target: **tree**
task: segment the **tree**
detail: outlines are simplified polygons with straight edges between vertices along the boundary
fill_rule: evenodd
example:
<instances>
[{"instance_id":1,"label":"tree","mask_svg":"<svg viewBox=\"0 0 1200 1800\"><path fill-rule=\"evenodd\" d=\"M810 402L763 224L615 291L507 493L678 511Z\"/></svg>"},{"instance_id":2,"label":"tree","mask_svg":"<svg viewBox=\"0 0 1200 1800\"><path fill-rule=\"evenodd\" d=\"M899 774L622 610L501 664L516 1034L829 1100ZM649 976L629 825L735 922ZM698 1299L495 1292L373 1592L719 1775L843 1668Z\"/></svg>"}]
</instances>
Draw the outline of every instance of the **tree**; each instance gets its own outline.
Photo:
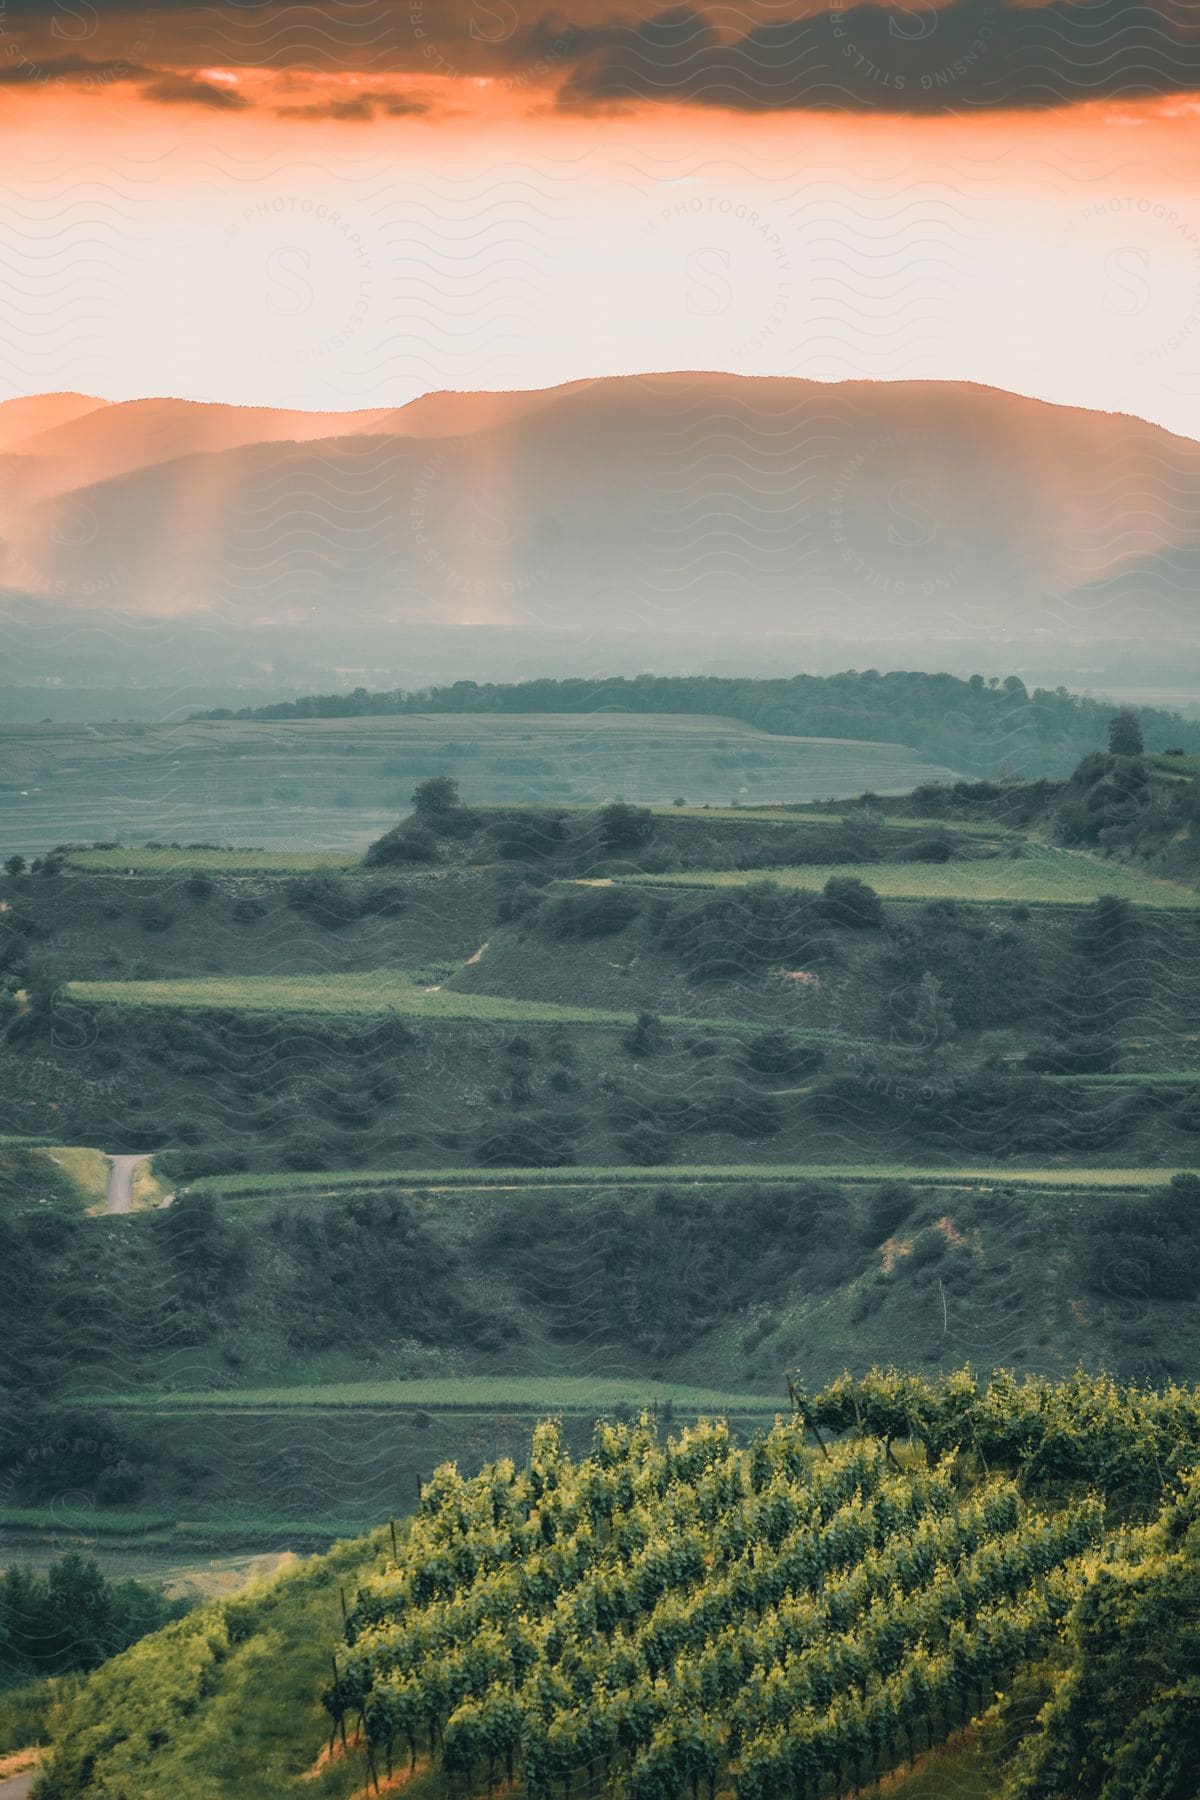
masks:
<instances>
[{"instance_id":1,"label":"tree","mask_svg":"<svg viewBox=\"0 0 1200 1800\"><path fill-rule=\"evenodd\" d=\"M1109 723L1109 750L1111 755L1139 757L1144 753L1144 742L1138 713L1133 707L1122 707Z\"/></svg>"},{"instance_id":2,"label":"tree","mask_svg":"<svg viewBox=\"0 0 1200 1800\"><path fill-rule=\"evenodd\" d=\"M10 877L16 877L24 873L27 866L25 858L19 854L13 854L5 861L4 868Z\"/></svg>"},{"instance_id":3,"label":"tree","mask_svg":"<svg viewBox=\"0 0 1200 1800\"><path fill-rule=\"evenodd\" d=\"M411 797L413 806L418 819L431 826L446 819L450 815L463 808L457 780L448 776L429 777L417 785Z\"/></svg>"}]
</instances>

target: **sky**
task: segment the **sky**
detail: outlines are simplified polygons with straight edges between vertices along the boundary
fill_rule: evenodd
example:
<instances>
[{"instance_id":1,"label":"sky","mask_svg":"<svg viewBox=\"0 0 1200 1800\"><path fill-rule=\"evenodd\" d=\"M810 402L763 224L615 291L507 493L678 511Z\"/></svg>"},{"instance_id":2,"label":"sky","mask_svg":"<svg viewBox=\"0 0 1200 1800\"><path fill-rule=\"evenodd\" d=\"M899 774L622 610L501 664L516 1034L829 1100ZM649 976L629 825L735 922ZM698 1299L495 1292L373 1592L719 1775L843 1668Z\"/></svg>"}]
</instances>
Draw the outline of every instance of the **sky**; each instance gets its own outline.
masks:
<instances>
[{"instance_id":1,"label":"sky","mask_svg":"<svg viewBox=\"0 0 1200 1800\"><path fill-rule=\"evenodd\" d=\"M853 0L726 0L665 8L642 0L578 0L560 9L510 0L211 0L0 0L0 398L70 389L116 400L160 395L325 410L401 405L432 388L534 388L594 375L694 368L815 378L963 379L1073 405L1129 412L1200 439L1200 7L1190 0L978 0L863 5Z\"/></svg>"}]
</instances>

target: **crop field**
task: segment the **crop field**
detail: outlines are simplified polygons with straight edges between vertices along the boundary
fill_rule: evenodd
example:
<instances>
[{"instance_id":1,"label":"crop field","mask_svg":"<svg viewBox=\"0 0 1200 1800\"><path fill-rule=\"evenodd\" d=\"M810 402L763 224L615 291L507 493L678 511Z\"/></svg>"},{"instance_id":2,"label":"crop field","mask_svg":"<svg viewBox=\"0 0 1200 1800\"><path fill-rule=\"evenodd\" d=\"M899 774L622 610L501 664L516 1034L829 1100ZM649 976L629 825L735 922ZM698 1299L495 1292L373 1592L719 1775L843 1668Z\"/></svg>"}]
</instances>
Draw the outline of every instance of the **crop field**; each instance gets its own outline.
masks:
<instances>
[{"instance_id":1,"label":"crop field","mask_svg":"<svg viewBox=\"0 0 1200 1800\"><path fill-rule=\"evenodd\" d=\"M226 1410L335 1409L355 1407L498 1412L573 1413L593 1416L613 1408L646 1409L669 1406L681 1414L723 1413L771 1415L788 1409L782 1398L645 1380L583 1377L535 1378L481 1377L346 1382L244 1389L220 1389L173 1393L141 1393L122 1400L104 1396L79 1403L133 1410Z\"/></svg>"},{"instance_id":2,"label":"crop field","mask_svg":"<svg viewBox=\"0 0 1200 1800\"><path fill-rule=\"evenodd\" d=\"M261 1013L346 1016L395 1014L430 1021L467 1019L494 1022L630 1024L635 1014L552 1003L461 993L447 987L422 987L400 970L332 975L264 976L137 981L91 981L70 983L68 992L78 1001L106 1005L192 1009L236 1009Z\"/></svg>"},{"instance_id":3,"label":"crop field","mask_svg":"<svg viewBox=\"0 0 1200 1800\"><path fill-rule=\"evenodd\" d=\"M234 874L334 872L358 866L360 858L350 853L334 851L296 851L231 848L143 847L84 850L73 852L68 859L70 865L85 871L168 875L193 872Z\"/></svg>"},{"instance_id":4,"label":"crop field","mask_svg":"<svg viewBox=\"0 0 1200 1800\"><path fill-rule=\"evenodd\" d=\"M361 973L289 976L251 976L131 981L79 981L68 984L69 995L79 1003L192 1010L239 1010L272 1014L327 1015L342 1017L396 1015L433 1023L466 1020L502 1023L573 1023L610 1026L634 1024L637 1015L632 1010L611 1010L458 991L449 986L423 986L408 973L389 969ZM751 1029L737 1021L680 1015L666 1018L665 1023L737 1032ZM797 1039L826 1043L843 1041L825 1031L792 1031Z\"/></svg>"},{"instance_id":5,"label":"crop field","mask_svg":"<svg viewBox=\"0 0 1200 1800\"><path fill-rule=\"evenodd\" d=\"M1200 893L1185 884L1079 854L1031 844L1024 856L944 863L877 863L809 866L769 870L722 870L616 878L631 886L665 885L710 888L740 887L768 879L777 885L818 890L833 878L856 878L875 890L883 899L919 901L951 899L972 903L1000 903L1038 905L1087 905L1102 896L1113 895L1138 905L1173 910L1200 909Z\"/></svg>"},{"instance_id":6,"label":"crop field","mask_svg":"<svg viewBox=\"0 0 1200 1800\"><path fill-rule=\"evenodd\" d=\"M900 794L923 782L954 780L957 773L898 743L776 736L719 716L589 714L585 715L442 715L263 721L187 721L176 724L85 724L0 725L0 837L7 851L37 854L58 844L111 840L220 842L360 851L406 812L414 785L431 774L456 777L469 803L601 804L618 794L635 802L669 805L678 796L719 805L836 800L869 791Z\"/></svg>"},{"instance_id":7,"label":"crop field","mask_svg":"<svg viewBox=\"0 0 1200 1800\"><path fill-rule=\"evenodd\" d=\"M991 1167L928 1168L895 1163L855 1164L757 1164L591 1167L570 1165L547 1169L507 1168L311 1172L204 1176L189 1184L189 1191L236 1199L308 1194L318 1196L393 1188L415 1191L449 1192L488 1188L518 1193L535 1189L607 1185L728 1184L743 1182L834 1181L857 1184L899 1180L922 1186L963 1187L1031 1187L1035 1189L1079 1191L1133 1190L1168 1184L1182 1168L1035 1168Z\"/></svg>"}]
</instances>

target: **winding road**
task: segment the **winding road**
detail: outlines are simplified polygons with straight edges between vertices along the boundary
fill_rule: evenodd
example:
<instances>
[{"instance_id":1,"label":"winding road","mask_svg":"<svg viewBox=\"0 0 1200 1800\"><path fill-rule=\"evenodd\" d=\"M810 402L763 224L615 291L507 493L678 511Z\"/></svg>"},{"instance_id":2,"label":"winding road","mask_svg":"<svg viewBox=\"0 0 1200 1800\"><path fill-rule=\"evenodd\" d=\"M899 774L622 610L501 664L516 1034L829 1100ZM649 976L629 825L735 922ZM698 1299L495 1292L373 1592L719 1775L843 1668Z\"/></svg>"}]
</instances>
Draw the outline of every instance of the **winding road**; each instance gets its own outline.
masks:
<instances>
[{"instance_id":1,"label":"winding road","mask_svg":"<svg viewBox=\"0 0 1200 1800\"><path fill-rule=\"evenodd\" d=\"M110 1168L108 1178L106 1211L110 1214L123 1214L132 1211L132 1189L134 1173L140 1165L150 1159L144 1155L109 1155ZM7 1800L4 1790L0 1786L0 1800Z\"/></svg>"}]
</instances>

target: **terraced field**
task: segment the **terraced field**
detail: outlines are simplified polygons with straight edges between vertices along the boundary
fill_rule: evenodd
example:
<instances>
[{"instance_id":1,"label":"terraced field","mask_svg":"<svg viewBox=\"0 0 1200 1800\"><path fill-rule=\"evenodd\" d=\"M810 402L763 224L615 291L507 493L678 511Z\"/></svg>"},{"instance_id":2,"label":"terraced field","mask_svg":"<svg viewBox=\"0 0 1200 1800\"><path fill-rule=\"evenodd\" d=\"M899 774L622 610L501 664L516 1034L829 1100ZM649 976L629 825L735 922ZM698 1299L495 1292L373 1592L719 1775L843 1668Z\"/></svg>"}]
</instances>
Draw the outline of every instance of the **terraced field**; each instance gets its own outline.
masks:
<instances>
[{"instance_id":1,"label":"terraced field","mask_svg":"<svg viewBox=\"0 0 1200 1800\"><path fill-rule=\"evenodd\" d=\"M1029 843L1023 856L943 863L874 863L812 866L769 870L720 870L616 878L629 884L721 888L741 887L767 879L782 886L818 890L830 879L857 878L887 900L924 901L951 899L971 903L1002 903L1034 905L1088 905L1102 896L1113 895L1138 905L1173 910L1194 910L1200 906L1200 893L1182 883L1081 854Z\"/></svg>"},{"instance_id":2,"label":"terraced field","mask_svg":"<svg viewBox=\"0 0 1200 1800\"><path fill-rule=\"evenodd\" d=\"M1076 1192L1133 1190L1166 1185L1183 1170L1174 1168L1065 1167L1061 1168L965 1167L930 1168L894 1163L681 1165L606 1167L568 1165L556 1168L485 1168L369 1171L365 1170L204 1176L191 1183L188 1191L232 1198L276 1197L289 1194L328 1195L389 1189L411 1192L500 1189L513 1194L540 1188L583 1187L610 1184L648 1186L752 1182L829 1181L876 1184L889 1179L916 1185L961 1188L1016 1187Z\"/></svg>"},{"instance_id":3,"label":"terraced field","mask_svg":"<svg viewBox=\"0 0 1200 1800\"><path fill-rule=\"evenodd\" d=\"M72 852L68 859L72 867L97 872L174 875L195 872L216 874L297 873L341 871L357 866L361 859L354 854L331 851L300 851L229 848L119 847Z\"/></svg>"},{"instance_id":4,"label":"terraced field","mask_svg":"<svg viewBox=\"0 0 1200 1800\"><path fill-rule=\"evenodd\" d=\"M683 1414L730 1413L770 1416L781 1409L781 1398L654 1381L566 1377L533 1379L482 1376L457 1379L363 1381L312 1385L207 1390L137 1395L116 1403L107 1395L91 1403L109 1408L116 1404L130 1410L278 1411L355 1407L497 1412L572 1413L591 1418L616 1408L670 1407Z\"/></svg>"},{"instance_id":5,"label":"terraced field","mask_svg":"<svg viewBox=\"0 0 1200 1800\"><path fill-rule=\"evenodd\" d=\"M601 1026L632 1025L637 1015L631 1010L609 1010L552 1002L461 992L449 986L421 985L410 975L394 969L362 973L303 976L255 976L133 981L80 981L67 984L70 998L84 1004L200 1010L236 1010L269 1014L326 1015L342 1017L394 1015L430 1022L465 1020L502 1023L577 1023ZM684 1015L664 1021L735 1032L745 1027L730 1019L705 1019ZM833 1033L816 1031L792 1034L816 1042L839 1042Z\"/></svg>"}]
</instances>

